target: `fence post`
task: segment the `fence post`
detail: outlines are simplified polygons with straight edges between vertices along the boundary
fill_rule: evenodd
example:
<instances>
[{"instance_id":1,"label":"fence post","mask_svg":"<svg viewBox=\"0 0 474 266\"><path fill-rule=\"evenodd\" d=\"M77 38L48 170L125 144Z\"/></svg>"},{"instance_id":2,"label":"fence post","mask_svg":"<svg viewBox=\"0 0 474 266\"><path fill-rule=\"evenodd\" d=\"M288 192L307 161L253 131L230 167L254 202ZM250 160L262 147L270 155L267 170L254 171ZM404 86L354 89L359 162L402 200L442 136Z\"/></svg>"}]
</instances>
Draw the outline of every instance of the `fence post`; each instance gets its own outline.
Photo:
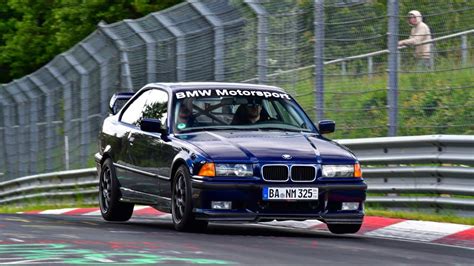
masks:
<instances>
[{"instance_id":1,"label":"fence post","mask_svg":"<svg viewBox=\"0 0 474 266\"><path fill-rule=\"evenodd\" d=\"M5 178L5 174L7 171L7 165L6 161L7 157L6 151L5 132L5 123L3 115L4 111L5 110L7 105L6 100L2 97L4 96L0 94L0 106L2 111L2 115L0 118L1 123L0 124L0 133L1 131L0 138L0 144L2 148L0 152L0 180L2 180ZM0 83L0 91L4 91L4 87Z\"/></svg>"},{"instance_id":2,"label":"fence post","mask_svg":"<svg viewBox=\"0 0 474 266\"><path fill-rule=\"evenodd\" d=\"M53 121L54 113L54 109L55 107L49 90L37 76L31 75L30 80L41 90L45 97L45 107L46 113L45 111L46 133L46 141L45 164L46 162L45 171L50 172L54 170L53 165L54 132L54 129L52 125Z\"/></svg>"},{"instance_id":3,"label":"fence post","mask_svg":"<svg viewBox=\"0 0 474 266\"><path fill-rule=\"evenodd\" d=\"M3 143L4 143L6 167L6 171L5 175L10 179L17 178L17 170L14 163L17 163L17 160L15 148L10 147L15 147L16 139L16 135L14 131L12 117L12 109L15 107L10 103L3 103L2 109L3 113L4 129L4 138Z\"/></svg>"},{"instance_id":4,"label":"fence post","mask_svg":"<svg viewBox=\"0 0 474 266\"><path fill-rule=\"evenodd\" d=\"M257 14L258 24L257 36L258 40L257 41L258 73L258 80L260 84L267 84L267 72L268 72L267 68L268 34L268 14L266 10L258 2L254 2L254 0L245 0L244 2L248 4L253 11Z\"/></svg>"},{"instance_id":5,"label":"fence post","mask_svg":"<svg viewBox=\"0 0 474 266\"><path fill-rule=\"evenodd\" d=\"M157 82L156 71L157 73L156 62L157 61L156 54L156 43L154 39L147 33L145 31L135 20L131 20L127 19L128 20L124 20L124 23L144 41L146 45L146 55L147 77L147 83Z\"/></svg>"},{"instance_id":6,"label":"fence post","mask_svg":"<svg viewBox=\"0 0 474 266\"><path fill-rule=\"evenodd\" d=\"M30 134L28 139L29 143L26 145L29 146L25 149L28 153L25 157L28 157L28 166L27 173L28 175L37 173L37 156L39 149L38 145L39 139L38 137L39 133L37 122L38 124L38 105L37 98L32 88L25 84L25 80L29 80L29 76L27 76L21 80L17 82L18 87L27 95L29 102L28 103L29 111L28 109L29 120L24 122L27 122L29 126L29 134Z\"/></svg>"},{"instance_id":7,"label":"fence post","mask_svg":"<svg viewBox=\"0 0 474 266\"><path fill-rule=\"evenodd\" d=\"M88 43L82 43L82 42L78 45L83 48L86 53L94 60L99 68L99 76L100 82L99 93L100 113L104 118L108 112L108 96L109 98L108 91L109 80L108 73L109 67L105 58L96 52L94 54L94 48Z\"/></svg>"},{"instance_id":8,"label":"fence post","mask_svg":"<svg viewBox=\"0 0 474 266\"><path fill-rule=\"evenodd\" d=\"M112 40L118 51L120 51L120 62L121 68L120 83L122 88L130 92L133 92L133 87L131 77L130 65L129 63L128 54L124 47L126 47L125 43L121 40L116 35L112 30L108 28L105 22L101 21L98 25L100 31L104 33L105 36Z\"/></svg>"},{"instance_id":9,"label":"fence post","mask_svg":"<svg viewBox=\"0 0 474 266\"><path fill-rule=\"evenodd\" d=\"M4 162L5 170L3 178L12 179L17 177L17 168L15 164L18 162L17 157L16 137L13 119L14 113L14 99L6 89L6 85L4 86L0 85L0 103L2 104L3 122L3 126L4 128L2 144L3 142Z\"/></svg>"},{"instance_id":10,"label":"fence post","mask_svg":"<svg viewBox=\"0 0 474 266\"><path fill-rule=\"evenodd\" d=\"M325 41L324 18L324 0L314 0L314 28L315 44L314 55L315 71L314 73L315 77L314 81L315 93L316 117L317 120L321 120L324 119L324 49Z\"/></svg>"},{"instance_id":11,"label":"fence post","mask_svg":"<svg viewBox=\"0 0 474 266\"><path fill-rule=\"evenodd\" d=\"M14 81L7 85L5 88L12 97L14 99L17 116L18 127L16 133L16 151L18 172L18 176L28 176L28 166L27 162L29 155L26 151L28 145L24 142L27 141L26 134L26 126L28 123L28 115L26 111L27 105L28 107L26 96L25 98L18 84L18 80L14 80Z\"/></svg>"},{"instance_id":12,"label":"fence post","mask_svg":"<svg viewBox=\"0 0 474 266\"><path fill-rule=\"evenodd\" d=\"M388 22L388 33L387 31L389 56L388 61L388 90L387 94L388 112L388 136L397 136L397 128L398 120L397 122L398 108L398 27L399 22L398 13L399 13L398 0L388 0L387 6Z\"/></svg>"},{"instance_id":13,"label":"fence post","mask_svg":"<svg viewBox=\"0 0 474 266\"><path fill-rule=\"evenodd\" d=\"M63 125L64 136L71 136L72 127L71 122L73 118L72 111L72 91L71 84L60 72L56 67L53 67L48 64L45 67L51 74L62 86L63 90L63 100L64 110L61 110L64 112ZM69 151L64 150L65 156L69 156Z\"/></svg>"},{"instance_id":14,"label":"fence post","mask_svg":"<svg viewBox=\"0 0 474 266\"><path fill-rule=\"evenodd\" d=\"M202 3L198 0L188 0L188 3L199 13L203 16L210 25L212 25L214 32L214 77L215 81L224 81L225 77L224 76L224 32L222 23L220 19L214 14Z\"/></svg>"},{"instance_id":15,"label":"fence post","mask_svg":"<svg viewBox=\"0 0 474 266\"><path fill-rule=\"evenodd\" d=\"M461 36L461 61L463 66L467 65L468 61L468 43L467 34Z\"/></svg>"},{"instance_id":16,"label":"fence post","mask_svg":"<svg viewBox=\"0 0 474 266\"><path fill-rule=\"evenodd\" d=\"M347 65L346 61L342 61L341 64L341 75L346 75L347 73Z\"/></svg>"},{"instance_id":17,"label":"fence post","mask_svg":"<svg viewBox=\"0 0 474 266\"><path fill-rule=\"evenodd\" d=\"M89 147L91 143L90 139L90 135L89 114L88 115L89 109L89 74L85 68L78 62L76 58L69 54L65 53L64 58L75 71L79 74L80 78L80 105L81 119L80 150L80 163L81 167L86 167L88 159L90 155L88 151Z\"/></svg>"},{"instance_id":18,"label":"fence post","mask_svg":"<svg viewBox=\"0 0 474 266\"><path fill-rule=\"evenodd\" d=\"M371 56L369 57L368 58L368 77L371 78L373 77L373 57Z\"/></svg>"},{"instance_id":19,"label":"fence post","mask_svg":"<svg viewBox=\"0 0 474 266\"><path fill-rule=\"evenodd\" d=\"M173 24L171 20L167 18L164 14L156 13L152 13L152 16L168 30L176 39L176 64L177 72L176 77L177 81L186 81L186 59L185 55L186 49L186 41L184 37L185 34L177 27Z\"/></svg>"}]
</instances>

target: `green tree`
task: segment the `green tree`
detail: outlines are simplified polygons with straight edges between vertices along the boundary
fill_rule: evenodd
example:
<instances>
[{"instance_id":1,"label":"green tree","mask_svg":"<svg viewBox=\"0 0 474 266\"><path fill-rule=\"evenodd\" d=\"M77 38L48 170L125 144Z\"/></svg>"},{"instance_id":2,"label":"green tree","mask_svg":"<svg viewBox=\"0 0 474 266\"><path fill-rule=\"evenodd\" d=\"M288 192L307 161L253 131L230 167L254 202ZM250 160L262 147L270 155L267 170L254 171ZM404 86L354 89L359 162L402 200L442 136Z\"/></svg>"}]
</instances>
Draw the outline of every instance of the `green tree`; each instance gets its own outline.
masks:
<instances>
[{"instance_id":1,"label":"green tree","mask_svg":"<svg viewBox=\"0 0 474 266\"><path fill-rule=\"evenodd\" d=\"M132 1L122 0L111 1L103 0L90 0L86 1L76 0L0 0L0 83L4 83L32 72L51 60L56 55L67 50L94 31L100 21L111 23L126 19L138 18L169 7L182 1L180 0L162 0L158 1L148 0L136 0Z\"/></svg>"}]
</instances>

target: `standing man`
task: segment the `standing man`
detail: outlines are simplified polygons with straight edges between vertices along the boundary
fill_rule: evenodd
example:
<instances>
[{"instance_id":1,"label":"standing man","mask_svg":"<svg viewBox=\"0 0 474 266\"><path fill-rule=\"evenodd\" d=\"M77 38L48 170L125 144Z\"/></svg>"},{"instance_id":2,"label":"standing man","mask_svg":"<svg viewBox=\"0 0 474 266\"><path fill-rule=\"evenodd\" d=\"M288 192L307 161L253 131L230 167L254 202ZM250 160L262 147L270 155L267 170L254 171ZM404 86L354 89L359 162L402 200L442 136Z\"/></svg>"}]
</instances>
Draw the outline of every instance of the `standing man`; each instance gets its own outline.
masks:
<instances>
[{"instance_id":1,"label":"standing man","mask_svg":"<svg viewBox=\"0 0 474 266\"><path fill-rule=\"evenodd\" d=\"M431 43L421 45L417 45L420 43L431 40L431 33L429 28L422 20L422 16L420 12L416 10L413 10L408 13L408 22L412 27L409 39L399 41L398 46L412 45L416 45L415 50L415 56L417 60L417 69L427 69L431 68L431 64L430 60L431 54Z\"/></svg>"}]
</instances>

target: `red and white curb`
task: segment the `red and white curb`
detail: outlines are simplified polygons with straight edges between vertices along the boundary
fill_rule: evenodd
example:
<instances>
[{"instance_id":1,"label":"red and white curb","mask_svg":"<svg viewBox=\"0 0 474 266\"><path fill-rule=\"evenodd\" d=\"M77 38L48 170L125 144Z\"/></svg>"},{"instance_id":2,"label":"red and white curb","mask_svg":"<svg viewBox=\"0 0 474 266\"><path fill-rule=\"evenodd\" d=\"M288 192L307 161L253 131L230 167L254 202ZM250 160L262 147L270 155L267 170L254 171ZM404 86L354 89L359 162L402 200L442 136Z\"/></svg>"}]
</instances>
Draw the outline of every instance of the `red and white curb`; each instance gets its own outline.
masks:
<instances>
[{"instance_id":1,"label":"red and white curb","mask_svg":"<svg viewBox=\"0 0 474 266\"><path fill-rule=\"evenodd\" d=\"M435 222L410 220L370 216L366 216L362 227L357 234L374 237L397 239L413 241L435 243L449 245L460 246L474 249L474 227L467 225ZM320 221L314 220L308 220L306 221L278 221L259 223L264 225L316 231L327 231L326 225ZM56 215L75 215L100 216L100 210L97 208L66 208L41 211L35 211L23 212L27 214ZM133 217L152 217L167 220L171 220L171 215L166 213L160 212L148 206L135 206Z\"/></svg>"}]
</instances>

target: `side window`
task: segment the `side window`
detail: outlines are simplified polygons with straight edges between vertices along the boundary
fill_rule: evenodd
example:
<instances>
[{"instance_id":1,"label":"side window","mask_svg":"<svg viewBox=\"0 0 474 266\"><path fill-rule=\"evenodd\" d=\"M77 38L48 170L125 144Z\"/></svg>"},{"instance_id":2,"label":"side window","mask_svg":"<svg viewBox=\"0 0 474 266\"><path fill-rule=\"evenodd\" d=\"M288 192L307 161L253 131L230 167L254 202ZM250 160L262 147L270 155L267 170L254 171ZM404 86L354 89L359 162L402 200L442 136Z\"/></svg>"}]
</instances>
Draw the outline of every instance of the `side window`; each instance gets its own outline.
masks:
<instances>
[{"instance_id":1,"label":"side window","mask_svg":"<svg viewBox=\"0 0 474 266\"><path fill-rule=\"evenodd\" d=\"M143 115L142 113L143 118L149 118L160 119L162 124L166 126L166 121L168 117L167 109L168 105L168 94L163 91L154 89L149 92L148 99L143 109Z\"/></svg>"},{"instance_id":2,"label":"side window","mask_svg":"<svg viewBox=\"0 0 474 266\"><path fill-rule=\"evenodd\" d=\"M142 113L150 91L146 91L143 93L129 105L122 115L121 120L123 122L129 124L138 125L142 118Z\"/></svg>"}]
</instances>

